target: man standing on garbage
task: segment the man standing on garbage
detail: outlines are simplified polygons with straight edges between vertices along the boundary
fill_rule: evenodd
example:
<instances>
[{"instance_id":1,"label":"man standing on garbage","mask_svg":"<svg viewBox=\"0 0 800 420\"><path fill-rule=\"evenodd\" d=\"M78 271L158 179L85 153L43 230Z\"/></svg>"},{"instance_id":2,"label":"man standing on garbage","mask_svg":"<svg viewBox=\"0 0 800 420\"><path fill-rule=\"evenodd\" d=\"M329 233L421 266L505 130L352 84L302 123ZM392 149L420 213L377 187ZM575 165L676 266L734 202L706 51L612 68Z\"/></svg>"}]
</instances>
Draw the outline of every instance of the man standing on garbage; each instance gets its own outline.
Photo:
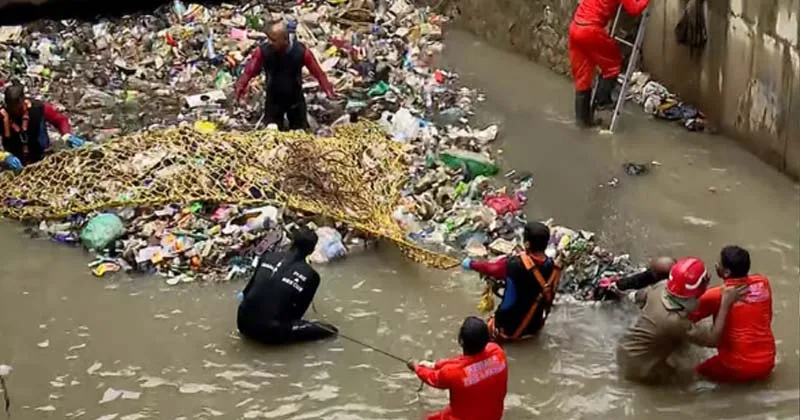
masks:
<instances>
[{"instance_id":1,"label":"man standing on garbage","mask_svg":"<svg viewBox=\"0 0 800 420\"><path fill-rule=\"evenodd\" d=\"M284 344L318 340L336 335L338 330L331 325L303 320L303 316L312 302L320 282L319 274L306 262L306 258L313 252L318 240L317 235L303 226L293 232L292 243L288 252L276 252L263 254L257 261L258 267L243 292L243 298L238 309L237 322L238 329L244 336L266 344Z\"/></svg>"},{"instance_id":2,"label":"man standing on garbage","mask_svg":"<svg viewBox=\"0 0 800 420\"><path fill-rule=\"evenodd\" d=\"M710 347L716 347L719 353L694 368L696 372L707 379L717 382L746 382L762 380L768 377L775 365L776 350L775 339L771 328L772 316L772 294L769 282L766 277L756 274L750 274L750 254L744 249L737 246L729 246L722 249L716 268L717 274L725 282L723 286L711 288L700 298L697 308L689 317L695 322L718 313L725 302L725 289L735 287L746 287L746 294L731 309L724 331L718 341L710 343Z\"/></svg>"},{"instance_id":3,"label":"man standing on garbage","mask_svg":"<svg viewBox=\"0 0 800 420\"><path fill-rule=\"evenodd\" d=\"M613 104L611 95L616 84L616 80L621 71L622 58L616 42L607 32L606 27L621 3L628 15L637 16L647 8L650 0L582 0L576 10L569 28L568 46L572 72L576 92L575 99L575 112L578 125L585 128L595 125L594 110L608 107ZM596 66L601 69L601 78L598 84L594 104L591 103L592 86Z\"/></svg>"},{"instance_id":4,"label":"man standing on garbage","mask_svg":"<svg viewBox=\"0 0 800 420\"><path fill-rule=\"evenodd\" d=\"M620 376L630 380L651 383L661 382L672 377L675 370L669 360L674 351L687 342L703 346L712 346L717 343L724 327L729 310L735 301L744 293L744 289L736 287L724 289L721 293L721 299L713 326L710 330L701 326L695 326L689 316L696 308L699 300L707 288L710 278L702 261L697 258L690 257L679 260L671 269L668 280L638 291L632 292L629 296L642 310L641 315L620 341L617 347L617 361L620 371Z\"/></svg>"},{"instance_id":5,"label":"man standing on garbage","mask_svg":"<svg viewBox=\"0 0 800 420\"><path fill-rule=\"evenodd\" d=\"M550 229L544 223L530 222L525 225L523 235L525 250L517 255L502 258L491 261L474 261L469 258L462 261L462 268L470 269L497 280L504 282L504 292L500 306L488 322L493 339L500 341L513 341L528 338L537 334L544 325L553 303L561 273L560 264L544 254L550 238Z\"/></svg>"},{"instance_id":6,"label":"man standing on garbage","mask_svg":"<svg viewBox=\"0 0 800 420\"><path fill-rule=\"evenodd\" d=\"M430 386L440 389L447 389L450 393L450 405L442 411L426 417L430 420L500 420L503 414L505 397L507 392L508 372L505 353L499 345L490 342L489 328L484 321L476 317L467 317L459 330L458 340L463 350L463 355L450 359L440 360L431 366L411 360L407 365L421 380Z\"/></svg>"},{"instance_id":7,"label":"man standing on garbage","mask_svg":"<svg viewBox=\"0 0 800 420\"><path fill-rule=\"evenodd\" d=\"M335 97L333 88L311 51L299 41L290 38L286 23L273 23L267 31L268 41L264 43L253 52L243 72L236 85L236 100L239 101L245 97L250 80L263 70L266 78L266 95L264 117L266 125L275 124L285 130L283 122L285 115L289 122L288 128L292 130L307 129L309 125L307 118L306 104L302 88L302 69L304 65L318 81L323 92L331 99Z\"/></svg>"},{"instance_id":8,"label":"man standing on garbage","mask_svg":"<svg viewBox=\"0 0 800 420\"><path fill-rule=\"evenodd\" d=\"M59 112L50 104L26 98L24 88L21 84L13 83L4 90L4 105L0 110L0 137L4 151L0 153L0 159L9 169L20 170L25 165L31 164L41 160L50 146L50 140L45 123L49 123L57 129L68 146L72 148L80 147L85 143L82 139L72 134L70 125L67 117Z\"/></svg>"}]
</instances>

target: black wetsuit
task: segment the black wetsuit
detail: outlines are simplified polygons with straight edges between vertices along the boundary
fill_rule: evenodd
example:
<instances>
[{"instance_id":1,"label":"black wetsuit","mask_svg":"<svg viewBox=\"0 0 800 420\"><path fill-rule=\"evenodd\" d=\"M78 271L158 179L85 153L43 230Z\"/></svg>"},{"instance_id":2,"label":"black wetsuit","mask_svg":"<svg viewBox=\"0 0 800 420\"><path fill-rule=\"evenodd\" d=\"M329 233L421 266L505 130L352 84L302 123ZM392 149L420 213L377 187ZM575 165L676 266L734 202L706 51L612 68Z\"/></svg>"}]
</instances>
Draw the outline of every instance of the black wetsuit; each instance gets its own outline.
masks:
<instances>
[{"instance_id":1,"label":"black wetsuit","mask_svg":"<svg viewBox=\"0 0 800 420\"><path fill-rule=\"evenodd\" d=\"M647 269L647 270L621 278L615 284L617 289L621 291L637 290L645 288L668 278L668 273L658 273L652 269ZM618 300L620 299L619 295L606 289L600 288L599 287L594 290L594 300Z\"/></svg>"},{"instance_id":2,"label":"black wetsuit","mask_svg":"<svg viewBox=\"0 0 800 420\"><path fill-rule=\"evenodd\" d=\"M302 43L294 41L285 53L279 53L269 42L260 45L263 63L263 70L266 77L266 91L265 114L266 124L273 123L284 129L284 114L288 120L290 130L300 130L309 128L306 104L302 88L302 69L304 65L304 57L307 49Z\"/></svg>"},{"instance_id":3,"label":"black wetsuit","mask_svg":"<svg viewBox=\"0 0 800 420\"><path fill-rule=\"evenodd\" d=\"M496 326L500 328L508 335L512 334L522 323L533 304L539 299L543 289L532 272L525 267L519 256L508 257L506 268L507 276L504 296L498 309L495 313ZM528 325L522 332L522 336L535 335L543 327L553 302L543 297ZM554 263L552 259L546 258L542 261L538 261L535 265L545 280L549 279L554 269Z\"/></svg>"},{"instance_id":4,"label":"black wetsuit","mask_svg":"<svg viewBox=\"0 0 800 420\"><path fill-rule=\"evenodd\" d=\"M243 292L244 297L238 309L237 324L239 331L246 337L268 344L282 344L322 339L336 334L336 328L330 325L301 319L311 304L320 282L319 274L294 251L276 253L266 253L260 257L258 267Z\"/></svg>"}]
</instances>

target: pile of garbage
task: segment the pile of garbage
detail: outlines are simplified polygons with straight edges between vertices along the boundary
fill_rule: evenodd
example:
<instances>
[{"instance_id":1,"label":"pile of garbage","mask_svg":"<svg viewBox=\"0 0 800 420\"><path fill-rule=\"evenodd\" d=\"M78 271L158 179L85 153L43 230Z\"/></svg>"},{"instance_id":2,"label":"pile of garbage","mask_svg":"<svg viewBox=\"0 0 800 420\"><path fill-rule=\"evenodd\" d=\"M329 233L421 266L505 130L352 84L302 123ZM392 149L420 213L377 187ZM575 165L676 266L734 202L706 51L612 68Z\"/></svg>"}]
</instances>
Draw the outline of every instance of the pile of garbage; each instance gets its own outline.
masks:
<instances>
[{"instance_id":1,"label":"pile of garbage","mask_svg":"<svg viewBox=\"0 0 800 420\"><path fill-rule=\"evenodd\" d=\"M252 186L261 182L252 167L266 168L277 155L249 156L246 149L234 154L243 159L227 162L228 150L197 154L198 140L185 149L194 156L177 158L158 146L121 158L118 166L145 165L149 170L127 177L138 183L133 190L111 178L94 182L75 173L76 186L49 181L36 186L37 197L25 196L19 179L3 181L4 214L37 222L32 230L63 243L82 244L98 256L90 265L97 276L118 271L160 273L171 284L200 280L211 281L230 279L247 270L254 255L287 245L286 233L299 224L314 228L321 240L311 260L321 263L367 248L379 237L389 237L414 259L439 267L452 266L464 255L485 259L520 249L519 236L526 219L522 210L535 179L528 173L506 172L507 185L499 187L490 179L500 171L491 151L500 129L495 125L474 128L468 121L482 95L458 84L458 75L438 67L443 17L403 0L386 1L377 6L369 0L254 2L207 7L175 0L172 5L144 14L96 22L44 21L21 27L0 28L0 85L17 79L26 85L29 93L65 108L77 132L100 144L85 150L62 152L24 170L20 177L51 164L53 173L81 167L73 162L105 158L112 167L117 163L107 155L112 143L124 148L124 141L105 141L133 132L132 138L157 137L162 129L178 125L206 136L227 136L230 131L259 128L264 84L257 80L252 84L248 102L242 106L230 104L235 82L249 55L265 38L264 27L270 20L290 21L294 36L314 52L344 102L331 101L320 92L317 82L307 78L304 87L315 135L330 136L353 120L374 120L390 142L402 149L402 173L387 178L399 194L375 197L384 210L364 216L362 205L342 206L341 212L325 213L323 204L304 206L318 191L354 191L340 176L290 200L285 195L255 194ZM581 296L600 275L633 270L625 257L616 257L596 247L591 234L554 226L554 249L569 255L572 266L566 270L562 289ZM157 187L159 179L196 180L191 175L212 156L220 170L204 184L182 182L196 194L175 195L176 189ZM373 148L348 148L369 171L387 167ZM158 200L137 200L135 193L148 190L163 193ZM294 169L305 171L314 159ZM310 175L294 177L310 183Z\"/></svg>"},{"instance_id":2,"label":"pile of garbage","mask_svg":"<svg viewBox=\"0 0 800 420\"><path fill-rule=\"evenodd\" d=\"M661 84L651 78L649 74L642 72L636 72L632 75L629 86L627 98L641 105L646 113L668 121L680 121L688 131L701 131L714 132L715 130L707 120L704 113L693 106L682 101Z\"/></svg>"}]
</instances>

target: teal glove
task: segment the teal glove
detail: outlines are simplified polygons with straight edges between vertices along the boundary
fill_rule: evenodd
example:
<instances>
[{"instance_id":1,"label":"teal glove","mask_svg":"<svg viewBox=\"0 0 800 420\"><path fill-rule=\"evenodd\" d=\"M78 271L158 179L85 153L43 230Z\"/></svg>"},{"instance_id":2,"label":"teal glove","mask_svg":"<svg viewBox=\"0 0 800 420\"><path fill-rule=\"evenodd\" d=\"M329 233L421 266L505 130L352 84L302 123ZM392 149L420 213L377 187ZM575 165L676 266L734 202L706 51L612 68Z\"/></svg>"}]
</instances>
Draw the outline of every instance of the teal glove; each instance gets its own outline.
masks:
<instances>
[{"instance_id":1,"label":"teal glove","mask_svg":"<svg viewBox=\"0 0 800 420\"><path fill-rule=\"evenodd\" d=\"M462 268L466 270L470 270L471 268L471 264L472 260L471 259L467 257L468 258L464 258L461 263Z\"/></svg>"},{"instance_id":2,"label":"teal glove","mask_svg":"<svg viewBox=\"0 0 800 420\"><path fill-rule=\"evenodd\" d=\"M13 154L9 154L6 158L5 160L5 164L11 169L16 171L20 170L24 167L23 166L20 160L15 156Z\"/></svg>"},{"instance_id":3,"label":"teal glove","mask_svg":"<svg viewBox=\"0 0 800 420\"><path fill-rule=\"evenodd\" d=\"M243 292L241 291L237 293L236 298L238 302L242 302L244 298Z\"/></svg>"},{"instance_id":4,"label":"teal glove","mask_svg":"<svg viewBox=\"0 0 800 420\"><path fill-rule=\"evenodd\" d=\"M70 135L68 139L67 138L67 143L68 147L73 148L79 148L84 146L86 142L84 139L75 135Z\"/></svg>"}]
</instances>

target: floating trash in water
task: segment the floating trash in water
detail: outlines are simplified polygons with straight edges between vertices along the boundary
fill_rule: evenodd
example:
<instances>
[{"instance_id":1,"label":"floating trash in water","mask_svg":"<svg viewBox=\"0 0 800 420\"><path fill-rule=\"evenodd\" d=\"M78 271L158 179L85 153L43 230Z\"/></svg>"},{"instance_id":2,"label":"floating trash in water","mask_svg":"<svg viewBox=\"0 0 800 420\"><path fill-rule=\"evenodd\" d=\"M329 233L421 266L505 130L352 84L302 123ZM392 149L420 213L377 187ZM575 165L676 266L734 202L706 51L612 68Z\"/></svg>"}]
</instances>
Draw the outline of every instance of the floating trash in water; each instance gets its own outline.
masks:
<instances>
[{"instance_id":1,"label":"floating trash in water","mask_svg":"<svg viewBox=\"0 0 800 420\"><path fill-rule=\"evenodd\" d=\"M683 221L691 225L705 227L709 228L715 226L717 222L693 216L684 216Z\"/></svg>"},{"instance_id":2,"label":"floating trash in water","mask_svg":"<svg viewBox=\"0 0 800 420\"><path fill-rule=\"evenodd\" d=\"M56 411L56 407L52 405L46 405L48 406L43 406L37 407L34 409L35 411L44 412L51 412Z\"/></svg>"},{"instance_id":3,"label":"floating trash in water","mask_svg":"<svg viewBox=\"0 0 800 420\"><path fill-rule=\"evenodd\" d=\"M222 389L212 385L208 384L187 383L179 386L179 392L183 394L209 393L213 393Z\"/></svg>"},{"instance_id":4,"label":"floating trash in water","mask_svg":"<svg viewBox=\"0 0 800 420\"><path fill-rule=\"evenodd\" d=\"M37 346L40 348L48 348L50 344L49 340L47 340L37 343Z\"/></svg>"},{"instance_id":5,"label":"floating trash in water","mask_svg":"<svg viewBox=\"0 0 800 420\"><path fill-rule=\"evenodd\" d=\"M135 400L140 398L141 392L113 389L115 388L108 388L104 393L98 404L104 404L116 400L120 398L127 400Z\"/></svg>"}]
</instances>

